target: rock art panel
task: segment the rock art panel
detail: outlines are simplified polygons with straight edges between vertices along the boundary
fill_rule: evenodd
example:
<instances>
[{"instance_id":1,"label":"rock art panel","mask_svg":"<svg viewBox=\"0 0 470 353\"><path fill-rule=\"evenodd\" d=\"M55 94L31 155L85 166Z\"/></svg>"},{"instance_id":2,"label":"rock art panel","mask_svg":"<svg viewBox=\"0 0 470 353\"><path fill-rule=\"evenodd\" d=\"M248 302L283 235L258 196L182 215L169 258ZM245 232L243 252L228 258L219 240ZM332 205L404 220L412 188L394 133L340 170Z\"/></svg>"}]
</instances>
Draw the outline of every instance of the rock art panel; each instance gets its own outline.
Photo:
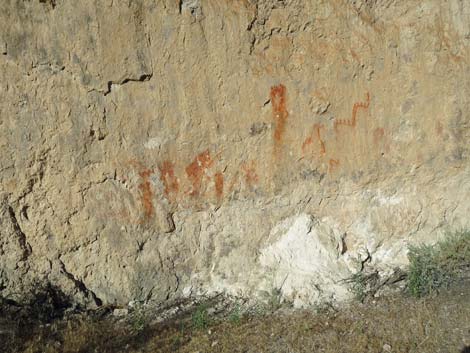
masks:
<instances>
[{"instance_id":1,"label":"rock art panel","mask_svg":"<svg viewBox=\"0 0 470 353\"><path fill-rule=\"evenodd\" d=\"M354 103L352 111L351 119L341 119L335 120L334 127L337 132L339 128L339 126L347 126L353 128L355 128L357 123L357 116L359 109L367 110L369 108L370 102L370 96L368 92L366 94L366 101L364 102L358 102Z\"/></svg>"}]
</instances>

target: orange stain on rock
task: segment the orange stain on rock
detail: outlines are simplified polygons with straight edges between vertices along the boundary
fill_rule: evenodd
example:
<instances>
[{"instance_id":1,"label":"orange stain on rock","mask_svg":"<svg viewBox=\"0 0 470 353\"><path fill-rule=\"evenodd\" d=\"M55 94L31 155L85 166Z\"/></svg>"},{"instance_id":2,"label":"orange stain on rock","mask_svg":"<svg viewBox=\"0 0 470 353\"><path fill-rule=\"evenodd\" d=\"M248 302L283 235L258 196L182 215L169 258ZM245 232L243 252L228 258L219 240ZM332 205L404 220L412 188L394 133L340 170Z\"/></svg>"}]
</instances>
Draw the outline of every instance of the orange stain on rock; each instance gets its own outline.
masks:
<instances>
[{"instance_id":1,"label":"orange stain on rock","mask_svg":"<svg viewBox=\"0 0 470 353\"><path fill-rule=\"evenodd\" d=\"M224 177L222 173L221 172L217 172L214 176L214 177L216 196L218 200L221 200L223 196L224 182Z\"/></svg>"},{"instance_id":2,"label":"orange stain on rock","mask_svg":"<svg viewBox=\"0 0 470 353\"><path fill-rule=\"evenodd\" d=\"M321 130L324 126L321 124L314 124L313 126L313 130L311 134L304 142L302 146L302 152L305 154L307 147L313 143L313 135L316 135L317 140L318 140L320 151L320 153L322 156L326 154L326 148L325 143L321 136Z\"/></svg>"},{"instance_id":3,"label":"orange stain on rock","mask_svg":"<svg viewBox=\"0 0 470 353\"><path fill-rule=\"evenodd\" d=\"M273 116L275 123L274 139L277 143L281 142L285 129L286 121L287 123L288 113L286 107L286 88L283 84L279 84L279 85L271 87L270 97L273 110Z\"/></svg>"},{"instance_id":4,"label":"orange stain on rock","mask_svg":"<svg viewBox=\"0 0 470 353\"><path fill-rule=\"evenodd\" d=\"M154 208L152 200L153 198L153 193L151 185L150 180L149 181L150 175L154 172L150 169L144 169L139 172L139 176L141 177L141 182L138 187L141 192L141 202L143 207L144 213L144 218L149 219L153 217L154 213Z\"/></svg>"},{"instance_id":5,"label":"orange stain on rock","mask_svg":"<svg viewBox=\"0 0 470 353\"><path fill-rule=\"evenodd\" d=\"M194 161L186 167L185 171L187 175L191 182L192 188L188 195L195 196L199 196L202 182L206 170L212 166L213 162L211 158L209 150L206 150L195 157Z\"/></svg>"},{"instance_id":6,"label":"orange stain on rock","mask_svg":"<svg viewBox=\"0 0 470 353\"><path fill-rule=\"evenodd\" d=\"M337 169L339 167L340 163L338 159L330 159L329 162L329 167L328 169L330 173Z\"/></svg>"},{"instance_id":7,"label":"orange stain on rock","mask_svg":"<svg viewBox=\"0 0 470 353\"><path fill-rule=\"evenodd\" d=\"M384 137L385 133L385 132L384 128L376 128L373 133L373 139L375 144L378 144L383 137Z\"/></svg>"},{"instance_id":8,"label":"orange stain on rock","mask_svg":"<svg viewBox=\"0 0 470 353\"><path fill-rule=\"evenodd\" d=\"M320 152L323 156L326 152L325 144L321 137L320 129L323 128L323 125L319 124L315 124L314 127L314 129L316 133L320 146Z\"/></svg>"},{"instance_id":9,"label":"orange stain on rock","mask_svg":"<svg viewBox=\"0 0 470 353\"><path fill-rule=\"evenodd\" d=\"M351 48L350 51L352 57L359 63L360 63L360 59L357 53Z\"/></svg>"},{"instance_id":10,"label":"orange stain on rock","mask_svg":"<svg viewBox=\"0 0 470 353\"><path fill-rule=\"evenodd\" d=\"M344 119L339 119L335 121L334 126L335 130L337 130L338 126L341 125L352 127L354 128L356 126L357 122L357 115L358 111L360 108L366 110L369 108L370 102L370 96L368 92L366 94L366 102L357 102L353 105L352 116L350 120Z\"/></svg>"},{"instance_id":11,"label":"orange stain on rock","mask_svg":"<svg viewBox=\"0 0 470 353\"><path fill-rule=\"evenodd\" d=\"M177 177L175 175L174 169L174 165L171 161L165 160L159 167L160 174L160 178L164 186L164 192L167 197L172 193L177 193L179 190L179 185Z\"/></svg>"},{"instance_id":12,"label":"orange stain on rock","mask_svg":"<svg viewBox=\"0 0 470 353\"><path fill-rule=\"evenodd\" d=\"M247 185L252 186L257 183L259 182L259 178L256 172L255 164L254 160L249 163L244 163L242 166L242 170L244 171L244 175L245 181Z\"/></svg>"},{"instance_id":13,"label":"orange stain on rock","mask_svg":"<svg viewBox=\"0 0 470 353\"><path fill-rule=\"evenodd\" d=\"M308 147L313 143L313 139L312 136L310 136L306 138L302 145L302 153L305 154Z\"/></svg>"},{"instance_id":14,"label":"orange stain on rock","mask_svg":"<svg viewBox=\"0 0 470 353\"><path fill-rule=\"evenodd\" d=\"M442 125L441 121L437 121L436 126L436 133L438 136L442 136L444 130L443 123Z\"/></svg>"},{"instance_id":15,"label":"orange stain on rock","mask_svg":"<svg viewBox=\"0 0 470 353\"><path fill-rule=\"evenodd\" d=\"M144 216L142 222L146 221L154 216L154 207L152 202L154 195L151 184L150 180L150 176L153 174L153 170L147 168L140 162L136 160L131 160L127 163L137 169L140 177L141 181L138 186L141 193L140 198Z\"/></svg>"},{"instance_id":16,"label":"orange stain on rock","mask_svg":"<svg viewBox=\"0 0 470 353\"><path fill-rule=\"evenodd\" d=\"M328 102L327 95L324 91L327 89L325 88L323 88L321 89L317 89L312 92L312 95L318 99L324 102Z\"/></svg>"}]
</instances>

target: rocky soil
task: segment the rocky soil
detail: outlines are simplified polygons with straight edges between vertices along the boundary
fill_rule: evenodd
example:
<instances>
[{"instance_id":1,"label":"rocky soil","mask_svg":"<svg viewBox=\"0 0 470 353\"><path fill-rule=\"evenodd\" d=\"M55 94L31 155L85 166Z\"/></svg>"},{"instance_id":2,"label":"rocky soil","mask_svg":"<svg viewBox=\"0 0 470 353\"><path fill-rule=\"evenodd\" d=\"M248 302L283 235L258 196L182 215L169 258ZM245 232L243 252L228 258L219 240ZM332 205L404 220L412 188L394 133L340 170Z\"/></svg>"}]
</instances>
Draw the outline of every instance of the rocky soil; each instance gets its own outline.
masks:
<instances>
[{"instance_id":1,"label":"rocky soil","mask_svg":"<svg viewBox=\"0 0 470 353\"><path fill-rule=\"evenodd\" d=\"M470 2L463 0L231 0L145 0L133 1L99 0L1 0L0 5L0 296L21 303L40 285L58 288L79 307L126 306L131 302L160 304L171 300L223 293L239 297L261 299L275 292L298 308L350 298L344 281L358 271L375 272L384 280L407 262L408 244L432 243L451 230L470 227Z\"/></svg>"}]
</instances>

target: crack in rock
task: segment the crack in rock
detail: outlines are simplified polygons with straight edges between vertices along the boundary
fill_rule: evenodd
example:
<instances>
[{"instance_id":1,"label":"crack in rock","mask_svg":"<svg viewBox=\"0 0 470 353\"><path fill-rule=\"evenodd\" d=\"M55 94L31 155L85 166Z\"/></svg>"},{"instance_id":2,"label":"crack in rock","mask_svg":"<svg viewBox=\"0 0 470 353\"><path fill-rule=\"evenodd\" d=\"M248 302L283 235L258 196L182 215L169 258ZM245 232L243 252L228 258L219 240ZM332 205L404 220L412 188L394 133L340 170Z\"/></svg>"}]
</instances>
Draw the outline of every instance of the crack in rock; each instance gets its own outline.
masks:
<instances>
[{"instance_id":1,"label":"crack in rock","mask_svg":"<svg viewBox=\"0 0 470 353\"><path fill-rule=\"evenodd\" d=\"M152 78L153 74L154 73L149 73L151 74L143 74L138 78L137 79L133 78L126 78L122 80L117 82L113 81L108 81L107 86L107 90L102 94L105 96L111 93L113 85L114 86L120 86L125 84L129 82L143 82L148 81Z\"/></svg>"},{"instance_id":2,"label":"crack in rock","mask_svg":"<svg viewBox=\"0 0 470 353\"><path fill-rule=\"evenodd\" d=\"M31 255L32 251L31 247L27 241L26 235L25 234L22 230L20 226L15 213L12 207L8 206L8 212L11 218L12 223L16 233L17 233L20 245L23 250L23 253L21 259L22 261L27 260L27 258Z\"/></svg>"},{"instance_id":3,"label":"crack in rock","mask_svg":"<svg viewBox=\"0 0 470 353\"><path fill-rule=\"evenodd\" d=\"M60 260L59 259L59 263L62 271L68 279L69 279L75 284L76 288L80 291L88 298L91 296L91 298L97 307L99 307L102 305L102 301L92 290L88 289L84 283L80 280L76 278L73 274L68 271L67 270L64 263Z\"/></svg>"}]
</instances>

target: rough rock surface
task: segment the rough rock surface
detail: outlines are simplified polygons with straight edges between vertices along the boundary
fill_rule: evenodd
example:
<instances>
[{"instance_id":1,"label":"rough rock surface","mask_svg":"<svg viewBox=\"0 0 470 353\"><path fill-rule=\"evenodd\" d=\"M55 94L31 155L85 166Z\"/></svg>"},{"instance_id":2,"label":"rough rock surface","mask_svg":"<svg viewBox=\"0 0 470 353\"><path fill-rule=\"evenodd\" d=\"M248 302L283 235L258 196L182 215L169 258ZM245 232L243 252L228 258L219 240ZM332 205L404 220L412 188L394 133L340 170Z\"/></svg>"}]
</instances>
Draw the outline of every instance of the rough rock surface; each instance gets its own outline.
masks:
<instances>
[{"instance_id":1,"label":"rough rock surface","mask_svg":"<svg viewBox=\"0 0 470 353\"><path fill-rule=\"evenodd\" d=\"M405 264L408 243L433 242L450 230L470 226L470 2L463 0L231 0L142 0L138 1L96 0L2 0L0 10L0 295L18 299L38 282L52 282L85 306L136 301L163 301L184 296L221 292L258 299L275 290L299 307L323 300L340 300L349 296L343 280L365 266L384 275Z\"/></svg>"}]
</instances>

